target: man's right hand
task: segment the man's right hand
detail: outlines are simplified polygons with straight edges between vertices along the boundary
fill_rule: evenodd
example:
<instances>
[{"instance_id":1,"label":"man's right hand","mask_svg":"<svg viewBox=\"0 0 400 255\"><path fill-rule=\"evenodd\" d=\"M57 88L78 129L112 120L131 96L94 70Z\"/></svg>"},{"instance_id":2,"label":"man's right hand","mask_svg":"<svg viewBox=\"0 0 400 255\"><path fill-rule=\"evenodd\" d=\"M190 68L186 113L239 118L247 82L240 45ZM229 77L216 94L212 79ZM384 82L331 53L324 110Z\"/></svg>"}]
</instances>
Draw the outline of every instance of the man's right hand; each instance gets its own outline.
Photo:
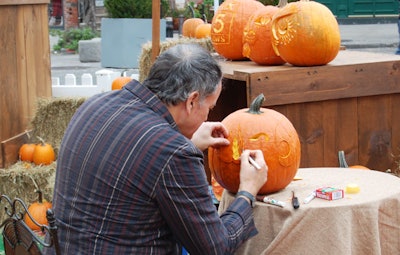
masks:
<instances>
[{"instance_id":1,"label":"man's right hand","mask_svg":"<svg viewBox=\"0 0 400 255\"><path fill-rule=\"evenodd\" d=\"M265 162L263 154L261 150L244 150L241 156L240 184L238 191L242 190L247 191L256 196L258 192L265 183L267 181L267 177L268 167ZM252 157L255 161L262 169L256 169L249 161L249 157Z\"/></svg>"}]
</instances>

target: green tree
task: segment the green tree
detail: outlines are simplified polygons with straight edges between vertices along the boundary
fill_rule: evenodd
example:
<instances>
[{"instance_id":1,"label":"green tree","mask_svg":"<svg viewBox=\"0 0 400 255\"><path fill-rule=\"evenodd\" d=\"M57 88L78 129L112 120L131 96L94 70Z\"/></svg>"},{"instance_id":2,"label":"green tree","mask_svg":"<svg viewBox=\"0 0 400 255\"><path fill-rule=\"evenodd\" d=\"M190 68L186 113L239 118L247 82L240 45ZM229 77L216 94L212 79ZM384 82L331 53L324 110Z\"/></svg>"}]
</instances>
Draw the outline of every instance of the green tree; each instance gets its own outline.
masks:
<instances>
[{"instance_id":1,"label":"green tree","mask_svg":"<svg viewBox=\"0 0 400 255\"><path fill-rule=\"evenodd\" d=\"M110 18L152 18L152 0L105 0L104 5ZM169 4L168 0L161 0L161 17L163 17L165 13L169 10Z\"/></svg>"}]
</instances>

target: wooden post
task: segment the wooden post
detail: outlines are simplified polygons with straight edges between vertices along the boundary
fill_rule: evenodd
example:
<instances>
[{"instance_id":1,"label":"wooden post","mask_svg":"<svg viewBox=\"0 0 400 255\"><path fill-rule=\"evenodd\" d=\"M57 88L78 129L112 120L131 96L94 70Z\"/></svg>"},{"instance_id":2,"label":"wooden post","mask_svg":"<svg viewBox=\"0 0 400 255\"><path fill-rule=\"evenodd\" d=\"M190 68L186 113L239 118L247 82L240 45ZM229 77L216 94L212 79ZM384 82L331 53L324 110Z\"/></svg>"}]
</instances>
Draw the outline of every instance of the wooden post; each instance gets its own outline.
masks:
<instances>
[{"instance_id":1,"label":"wooden post","mask_svg":"<svg viewBox=\"0 0 400 255\"><path fill-rule=\"evenodd\" d=\"M153 21L152 28L152 62L154 62L157 57L159 53L160 43L160 0L153 0L152 3L152 23Z\"/></svg>"},{"instance_id":2,"label":"wooden post","mask_svg":"<svg viewBox=\"0 0 400 255\"><path fill-rule=\"evenodd\" d=\"M49 0L26 0L22 1L4 0L0 2L0 38L2 38L2 44L0 48L0 54L1 58L0 65L0 141L4 141L21 133L29 128L29 124L35 112L37 98L51 97L51 77L50 54L50 47L48 25L48 8ZM3 165L3 158L0 156L0 166ZM0 155L4 155L1 151Z\"/></svg>"}]
</instances>

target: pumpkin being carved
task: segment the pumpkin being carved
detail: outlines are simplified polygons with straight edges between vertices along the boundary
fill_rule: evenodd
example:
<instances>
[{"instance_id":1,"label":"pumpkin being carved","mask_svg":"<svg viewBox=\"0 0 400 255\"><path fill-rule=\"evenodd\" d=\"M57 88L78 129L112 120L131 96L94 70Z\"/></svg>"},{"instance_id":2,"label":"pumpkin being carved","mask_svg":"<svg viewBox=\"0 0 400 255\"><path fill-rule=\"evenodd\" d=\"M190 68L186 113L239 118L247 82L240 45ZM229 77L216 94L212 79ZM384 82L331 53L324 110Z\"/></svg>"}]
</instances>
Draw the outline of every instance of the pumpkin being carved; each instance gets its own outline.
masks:
<instances>
[{"instance_id":1,"label":"pumpkin being carved","mask_svg":"<svg viewBox=\"0 0 400 255\"><path fill-rule=\"evenodd\" d=\"M261 108L261 105L264 100L264 96L261 93L252 103L249 109L242 109L232 113L225 118L222 122L229 131L229 137L230 145L217 148L209 148L208 153L209 166L212 174L221 186L231 192L236 193L238 189L240 181L240 156L242 151L246 149L261 149L268 167L268 180L259 191L260 195L278 191L286 187L293 179L296 174L300 164L300 143L298 135L292 124L285 116L278 112L270 109Z\"/></svg>"},{"instance_id":2,"label":"pumpkin being carved","mask_svg":"<svg viewBox=\"0 0 400 255\"><path fill-rule=\"evenodd\" d=\"M291 2L279 10L273 17L272 26L273 46L276 53L289 63L296 66L308 66L325 65L334 59L339 52L341 43L339 27L336 19L332 12L324 5L315 1L303 0L295 2Z\"/></svg>"}]
</instances>

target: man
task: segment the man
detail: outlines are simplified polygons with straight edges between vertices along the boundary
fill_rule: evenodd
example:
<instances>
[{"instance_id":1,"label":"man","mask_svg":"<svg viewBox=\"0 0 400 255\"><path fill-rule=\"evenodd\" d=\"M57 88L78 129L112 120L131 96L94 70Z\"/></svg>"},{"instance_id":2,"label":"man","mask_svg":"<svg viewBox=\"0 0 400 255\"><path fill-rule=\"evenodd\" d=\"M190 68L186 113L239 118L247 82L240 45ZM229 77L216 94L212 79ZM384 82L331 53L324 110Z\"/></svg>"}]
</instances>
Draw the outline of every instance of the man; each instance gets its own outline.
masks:
<instances>
[{"instance_id":1,"label":"man","mask_svg":"<svg viewBox=\"0 0 400 255\"><path fill-rule=\"evenodd\" d=\"M240 194L225 213L219 216L209 193L203 163L203 150L210 146L225 146L230 142L226 139L228 132L220 122L206 122L210 110L214 107L221 92L221 69L210 54L198 45L182 44L171 48L160 55L152 66L148 78L141 84L136 81L129 82L122 90L105 93L89 98L75 113L65 133L58 156L53 205L59 229L59 240L63 254L179 254L183 245L190 254L232 254L244 241L257 233L252 216L251 201L266 181L267 169L261 150L244 151L241 157ZM263 169L257 170L248 162L251 155Z\"/></svg>"}]
</instances>

